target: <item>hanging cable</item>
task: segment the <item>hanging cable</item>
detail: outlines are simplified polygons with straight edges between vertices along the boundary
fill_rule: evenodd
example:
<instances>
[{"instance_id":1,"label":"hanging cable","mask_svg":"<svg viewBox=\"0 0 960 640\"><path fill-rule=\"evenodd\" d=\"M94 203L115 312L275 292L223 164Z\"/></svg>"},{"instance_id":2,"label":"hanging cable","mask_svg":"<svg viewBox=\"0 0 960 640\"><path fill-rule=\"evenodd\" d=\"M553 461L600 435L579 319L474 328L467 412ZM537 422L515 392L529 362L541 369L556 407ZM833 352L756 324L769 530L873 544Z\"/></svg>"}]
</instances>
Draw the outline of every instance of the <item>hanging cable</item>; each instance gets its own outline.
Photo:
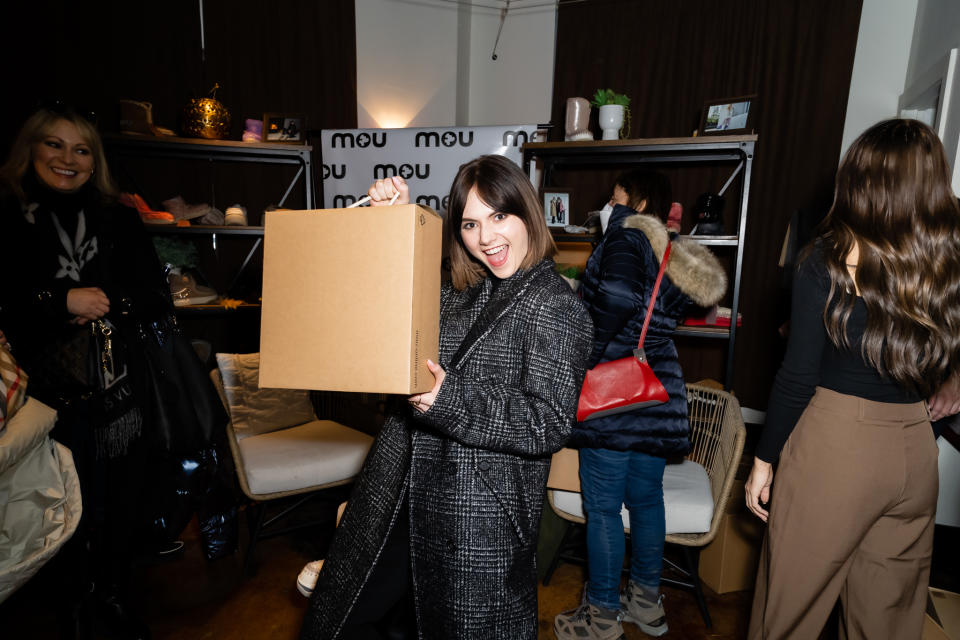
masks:
<instances>
[{"instance_id":1,"label":"hanging cable","mask_svg":"<svg viewBox=\"0 0 960 640\"><path fill-rule=\"evenodd\" d=\"M201 39L201 62L204 63L205 61L205 37L204 14L203 0L199 0L200 33Z\"/></svg>"},{"instance_id":2,"label":"hanging cable","mask_svg":"<svg viewBox=\"0 0 960 640\"><path fill-rule=\"evenodd\" d=\"M502 31L507 14L509 10L511 0L505 0L505 5L500 11L500 21L497 34L493 48L492 56L492 60L496 61L498 57L496 53L496 50Z\"/></svg>"},{"instance_id":3,"label":"hanging cable","mask_svg":"<svg viewBox=\"0 0 960 640\"><path fill-rule=\"evenodd\" d=\"M201 75L201 88L205 88L207 80L206 73L205 40L204 9L204 5L203 0L199 0L200 35L201 57L201 67L200 71Z\"/></svg>"}]
</instances>

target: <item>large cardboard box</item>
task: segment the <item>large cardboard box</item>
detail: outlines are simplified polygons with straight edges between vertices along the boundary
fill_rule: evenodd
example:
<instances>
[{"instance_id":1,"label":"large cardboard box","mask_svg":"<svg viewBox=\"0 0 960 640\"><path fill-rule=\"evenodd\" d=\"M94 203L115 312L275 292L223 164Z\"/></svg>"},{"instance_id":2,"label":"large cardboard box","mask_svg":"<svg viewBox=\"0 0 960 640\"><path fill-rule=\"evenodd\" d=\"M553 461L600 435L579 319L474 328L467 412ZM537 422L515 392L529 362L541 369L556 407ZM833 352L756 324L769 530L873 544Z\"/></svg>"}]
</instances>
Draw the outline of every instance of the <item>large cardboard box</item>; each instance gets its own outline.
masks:
<instances>
[{"instance_id":1,"label":"large cardboard box","mask_svg":"<svg viewBox=\"0 0 960 640\"><path fill-rule=\"evenodd\" d=\"M379 393L411 394L431 390L435 380L424 361L438 359L441 243L442 220L436 212L417 204L385 207L268 212L265 217L264 263L261 335L260 386L267 387Z\"/></svg>"},{"instance_id":2,"label":"large cardboard box","mask_svg":"<svg viewBox=\"0 0 960 640\"><path fill-rule=\"evenodd\" d=\"M581 487L579 477L579 451L575 449L564 448L553 454L547 484L548 489L576 492L581 492Z\"/></svg>"},{"instance_id":3,"label":"large cardboard box","mask_svg":"<svg viewBox=\"0 0 960 640\"><path fill-rule=\"evenodd\" d=\"M960 636L960 594L930 587L928 591L927 607L924 622L922 640L957 640Z\"/></svg>"},{"instance_id":4,"label":"large cardboard box","mask_svg":"<svg viewBox=\"0 0 960 640\"><path fill-rule=\"evenodd\" d=\"M699 573L701 580L717 593L721 594L729 592L753 589L765 527L764 523L746 509L744 501L744 484L742 480L735 480L719 530L714 540L701 551L699 563Z\"/></svg>"}]
</instances>

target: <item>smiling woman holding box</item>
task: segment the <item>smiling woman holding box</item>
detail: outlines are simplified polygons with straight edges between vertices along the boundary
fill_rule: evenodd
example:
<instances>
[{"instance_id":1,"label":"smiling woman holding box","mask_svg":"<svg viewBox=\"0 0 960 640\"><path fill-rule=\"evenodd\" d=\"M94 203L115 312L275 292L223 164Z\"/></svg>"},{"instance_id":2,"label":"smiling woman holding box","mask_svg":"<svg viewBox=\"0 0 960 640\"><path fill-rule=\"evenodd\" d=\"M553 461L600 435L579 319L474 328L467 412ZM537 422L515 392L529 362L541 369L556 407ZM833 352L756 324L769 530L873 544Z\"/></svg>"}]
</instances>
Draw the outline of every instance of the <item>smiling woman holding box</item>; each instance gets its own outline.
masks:
<instances>
[{"instance_id":1,"label":"smiling woman holding box","mask_svg":"<svg viewBox=\"0 0 960 640\"><path fill-rule=\"evenodd\" d=\"M451 188L445 231L450 248L451 280L442 287L439 363L427 362L436 382L429 392L409 396L410 412L389 417L369 454L318 577L302 632L302 639L376 637L379 620L411 610L420 638L537 638L536 545L551 454L560 449L570 433L592 340L592 322L580 301L554 269L555 248L534 189L517 165L500 156L482 156L462 166ZM368 190L372 206L409 203L409 187L399 178L378 181Z\"/></svg>"}]
</instances>

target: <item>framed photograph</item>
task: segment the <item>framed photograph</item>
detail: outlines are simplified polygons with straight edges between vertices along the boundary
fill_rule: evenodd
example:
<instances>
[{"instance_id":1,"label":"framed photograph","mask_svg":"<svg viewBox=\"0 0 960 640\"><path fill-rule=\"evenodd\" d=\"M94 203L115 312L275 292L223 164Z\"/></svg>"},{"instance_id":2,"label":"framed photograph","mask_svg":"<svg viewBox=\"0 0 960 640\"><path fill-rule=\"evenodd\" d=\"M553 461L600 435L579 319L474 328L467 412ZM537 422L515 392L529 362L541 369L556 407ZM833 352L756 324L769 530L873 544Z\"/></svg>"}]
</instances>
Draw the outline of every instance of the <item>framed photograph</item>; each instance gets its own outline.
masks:
<instances>
[{"instance_id":1,"label":"framed photograph","mask_svg":"<svg viewBox=\"0 0 960 640\"><path fill-rule=\"evenodd\" d=\"M291 114L265 113L263 119L263 142L282 143L305 143L305 119L303 115Z\"/></svg>"},{"instance_id":2,"label":"framed photograph","mask_svg":"<svg viewBox=\"0 0 960 640\"><path fill-rule=\"evenodd\" d=\"M543 207L546 222L549 227L563 227L569 225L571 217L570 211L572 189L553 187L545 187L541 190Z\"/></svg>"},{"instance_id":3,"label":"framed photograph","mask_svg":"<svg viewBox=\"0 0 960 640\"><path fill-rule=\"evenodd\" d=\"M756 109L756 94L744 96L711 100L706 103L703 110L700 127L700 135L717 135L744 134L753 132Z\"/></svg>"}]
</instances>

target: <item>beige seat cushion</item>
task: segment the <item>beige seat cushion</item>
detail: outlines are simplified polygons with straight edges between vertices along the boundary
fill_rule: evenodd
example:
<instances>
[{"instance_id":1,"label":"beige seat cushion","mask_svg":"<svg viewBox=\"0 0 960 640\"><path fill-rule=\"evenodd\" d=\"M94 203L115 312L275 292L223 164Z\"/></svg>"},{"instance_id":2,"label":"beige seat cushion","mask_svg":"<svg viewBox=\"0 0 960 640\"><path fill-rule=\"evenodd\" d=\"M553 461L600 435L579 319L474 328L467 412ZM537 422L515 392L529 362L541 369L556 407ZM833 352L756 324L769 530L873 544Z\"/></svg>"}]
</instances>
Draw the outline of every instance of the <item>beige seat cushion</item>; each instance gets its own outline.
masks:
<instances>
[{"instance_id":1,"label":"beige seat cushion","mask_svg":"<svg viewBox=\"0 0 960 640\"><path fill-rule=\"evenodd\" d=\"M305 390L273 389L262 389L258 386L260 353L242 354L217 353L216 357L222 380L231 421L238 440L314 421L316 417L309 399L309 392Z\"/></svg>"},{"instance_id":2,"label":"beige seat cushion","mask_svg":"<svg viewBox=\"0 0 960 640\"><path fill-rule=\"evenodd\" d=\"M665 508L666 534L699 533L709 531L714 511L714 504L709 477L702 466L690 460L684 460L681 464L666 464L663 480L664 504ZM583 519L584 515L581 494L569 491L555 490L554 495L554 508ZM625 530L629 530L629 512L624 505L621 514Z\"/></svg>"},{"instance_id":3,"label":"beige seat cushion","mask_svg":"<svg viewBox=\"0 0 960 640\"><path fill-rule=\"evenodd\" d=\"M329 420L314 420L300 426L247 437L238 443L248 485L252 494L265 494L296 490L351 478L358 474L373 441L372 436Z\"/></svg>"}]
</instances>

